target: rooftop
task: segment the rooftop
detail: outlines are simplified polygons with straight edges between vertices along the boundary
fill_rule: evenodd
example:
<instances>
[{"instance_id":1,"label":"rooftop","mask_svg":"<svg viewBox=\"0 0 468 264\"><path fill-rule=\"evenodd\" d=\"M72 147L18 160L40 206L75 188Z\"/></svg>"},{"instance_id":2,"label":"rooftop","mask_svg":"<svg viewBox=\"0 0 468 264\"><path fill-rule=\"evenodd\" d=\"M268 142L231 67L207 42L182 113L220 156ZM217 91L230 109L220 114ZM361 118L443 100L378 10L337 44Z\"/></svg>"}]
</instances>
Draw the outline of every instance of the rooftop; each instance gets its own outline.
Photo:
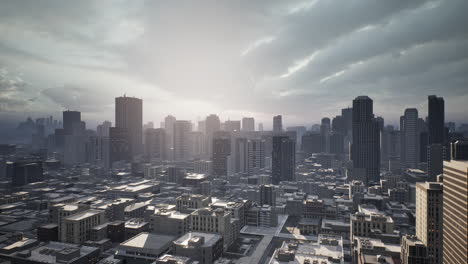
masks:
<instances>
[{"instance_id":1,"label":"rooftop","mask_svg":"<svg viewBox=\"0 0 468 264\"><path fill-rule=\"evenodd\" d=\"M186 233L186 234L174 241L174 245L175 244L180 246L189 247L190 242L195 242L200 238L204 238L204 242L203 245L206 246L211 246L213 245L222 238L220 235L212 233L192 232L191 232Z\"/></svg>"},{"instance_id":2,"label":"rooftop","mask_svg":"<svg viewBox=\"0 0 468 264\"><path fill-rule=\"evenodd\" d=\"M165 246L168 243L173 241L175 237L167 235L155 234L151 233L143 232L127 240L120 244L120 246L135 248L154 249L158 249Z\"/></svg>"},{"instance_id":3,"label":"rooftop","mask_svg":"<svg viewBox=\"0 0 468 264\"><path fill-rule=\"evenodd\" d=\"M65 220L72 221L79 221L89 217L91 217L102 213L102 211L91 209L66 217Z\"/></svg>"}]
</instances>

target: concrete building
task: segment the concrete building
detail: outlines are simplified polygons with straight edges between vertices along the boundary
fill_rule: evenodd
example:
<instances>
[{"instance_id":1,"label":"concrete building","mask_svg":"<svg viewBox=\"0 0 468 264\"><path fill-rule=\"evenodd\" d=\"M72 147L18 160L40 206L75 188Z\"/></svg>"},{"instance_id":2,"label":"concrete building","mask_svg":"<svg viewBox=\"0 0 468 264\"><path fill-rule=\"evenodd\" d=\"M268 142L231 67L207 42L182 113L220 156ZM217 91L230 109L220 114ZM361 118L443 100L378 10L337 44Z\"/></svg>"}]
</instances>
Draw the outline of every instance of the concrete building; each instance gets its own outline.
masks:
<instances>
[{"instance_id":1,"label":"concrete building","mask_svg":"<svg viewBox=\"0 0 468 264\"><path fill-rule=\"evenodd\" d=\"M272 185L261 185L260 188L260 206L266 205L275 206L276 204L276 194L275 187Z\"/></svg>"},{"instance_id":2,"label":"concrete building","mask_svg":"<svg viewBox=\"0 0 468 264\"><path fill-rule=\"evenodd\" d=\"M117 251L115 255L115 258L124 260L128 263L143 264L148 264L154 262L171 248L172 242L176 237L167 235L155 234L148 233L144 232L137 235L123 242L117 247Z\"/></svg>"},{"instance_id":3,"label":"concrete building","mask_svg":"<svg viewBox=\"0 0 468 264\"><path fill-rule=\"evenodd\" d=\"M145 143L144 147L145 149L145 153L148 157L155 158L163 160L167 158L166 152L167 148L166 136L166 132L163 128L159 128L155 129L153 128L149 128L145 130Z\"/></svg>"},{"instance_id":4,"label":"concrete building","mask_svg":"<svg viewBox=\"0 0 468 264\"><path fill-rule=\"evenodd\" d=\"M218 208L214 210L210 208L202 208L193 212L190 216L191 230L195 232L201 232L218 233L223 237L224 249L226 249L234 242L238 235L239 231L236 227L235 223L231 221L231 213L224 209Z\"/></svg>"},{"instance_id":5,"label":"concrete building","mask_svg":"<svg viewBox=\"0 0 468 264\"><path fill-rule=\"evenodd\" d=\"M212 151L213 171L213 175L216 177L227 176L228 172L228 158L231 154L231 138L229 132L219 131L213 134Z\"/></svg>"},{"instance_id":6,"label":"concrete building","mask_svg":"<svg viewBox=\"0 0 468 264\"><path fill-rule=\"evenodd\" d=\"M402 238L401 247L401 264L427 264L431 263L429 260L427 253L427 249L423 242L419 240L414 236L409 236L407 235Z\"/></svg>"},{"instance_id":7,"label":"concrete building","mask_svg":"<svg viewBox=\"0 0 468 264\"><path fill-rule=\"evenodd\" d=\"M424 244L427 248L427 252L431 263L442 263L443 241L443 224L442 220L443 214L442 207L443 209L443 184L436 182L421 182L416 184L416 235Z\"/></svg>"},{"instance_id":8,"label":"concrete building","mask_svg":"<svg viewBox=\"0 0 468 264\"><path fill-rule=\"evenodd\" d=\"M453 160L449 162L444 162L443 182L444 186L443 211L443 235L444 239L443 248L443 262L458 264L466 263L468 259L468 216L468 160Z\"/></svg>"},{"instance_id":9,"label":"concrete building","mask_svg":"<svg viewBox=\"0 0 468 264\"><path fill-rule=\"evenodd\" d=\"M173 137L173 159L177 161L184 161L189 159L190 147L189 133L191 132L191 122L182 120L178 120L174 122Z\"/></svg>"},{"instance_id":10,"label":"concrete building","mask_svg":"<svg viewBox=\"0 0 468 264\"><path fill-rule=\"evenodd\" d=\"M196 173L200 173L208 175L211 175L213 171L213 161L209 160L197 160L199 161L194 161L194 172Z\"/></svg>"},{"instance_id":11,"label":"concrete building","mask_svg":"<svg viewBox=\"0 0 468 264\"><path fill-rule=\"evenodd\" d=\"M276 133L281 133L283 131L282 122L282 116L280 115L278 115L273 117L273 132Z\"/></svg>"},{"instance_id":12,"label":"concrete building","mask_svg":"<svg viewBox=\"0 0 468 264\"><path fill-rule=\"evenodd\" d=\"M154 214L150 216L150 228L151 232L176 236L180 236L186 233L190 230L190 215L174 211L162 209L159 209L154 212Z\"/></svg>"},{"instance_id":13,"label":"concrete building","mask_svg":"<svg viewBox=\"0 0 468 264\"><path fill-rule=\"evenodd\" d=\"M202 195L194 194L184 194L176 198L176 210L180 212L191 212L196 210L197 209L204 208L209 206L211 202L211 198Z\"/></svg>"},{"instance_id":14,"label":"concrete building","mask_svg":"<svg viewBox=\"0 0 468 264\"><path fill-rule=\"evenodd\" d=\"M388 234L392 234L394 230L394 223L392 218L383 214L370 214L359 212L355 213L350 216L351 225L350 236L352 240L357 236L364 237L374 237L382 233Z\"/></svg>"},{"instance_id":15,"label":"concrete building","mask_svg":"<svg viewBox=\"0 0 468 264\"><path fill-rule=\"evenodd\" d=\"M104 215L103 211L91 209L67 217L62 220L62 227L63 231L60 238L62 242L80 244L86 241L91 239L91 230L93 227L104 223Z\"/></svg>"},{"instance_id":16,"label":"concrete building","mask_svg":"<svg viewBox=\"0 0 468 264\"><path fill-rule=\"evenodd\" d=\"M220 257L223 252L223 239L220 235L211 233L193 232L189 232L177 239L173 243L174 251L175 255L180 256L188 257L195 261L199 261L200 264L209 264L213 263L216 259Z\"/></svg>"}]
</instances>

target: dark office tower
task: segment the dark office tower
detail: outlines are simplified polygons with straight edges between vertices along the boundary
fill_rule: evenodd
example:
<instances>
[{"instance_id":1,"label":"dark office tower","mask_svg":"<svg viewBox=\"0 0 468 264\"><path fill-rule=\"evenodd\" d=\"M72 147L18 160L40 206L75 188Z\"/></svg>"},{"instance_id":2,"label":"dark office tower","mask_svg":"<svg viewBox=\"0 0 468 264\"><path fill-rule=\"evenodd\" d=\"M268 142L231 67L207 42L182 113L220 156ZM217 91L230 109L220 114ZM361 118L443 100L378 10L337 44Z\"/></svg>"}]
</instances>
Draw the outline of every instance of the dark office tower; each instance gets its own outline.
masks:
<instances>
[{"instance_id":1,"label":"dark office tower","mask_svg":"<svg viewBox=\"0 0 468 264\"><path fill-rule=\"evenodd\" d=\"M435 181L437 180L437 176L443 173L443 161L445 154L445 147L441 144L432 144L427 147L427 168L428 180L431 181Z\"/></svg>"},{"instance_id":2,"label":"dark office tower","mask_svg":"<svg viewBox=\"0 0 468 264\"><path fill-rule=\"evenodd\" d=\"M13 167L12 184L13 187L18 187L23 186L30 183L38 182L43 180L43 169L41 161L18 161L13 163Z\"/></svg>"},{"instance_id":3,"label":"dark office tower","mask_svg":"<svg viewBox=\"0 0 468 264\"><path fill-rule=\"evenodd\" d=\"M275 206L276 204L276 197L275 190L273 185L261 185L260 188L260 204L261 206L266 205Z\"/></svg>"},{"instance_id":4,"label":"dark office tower","mask_svg":"<svg viewBox=\"0 0 468 264\"><path fill-rule=\"evenodd\" d=\"M224 130L228 132L240 131L241 127L241 122L239 121L235 121L229 120L225 122Z\"/></svg>"},{"instance_id":5,"label":"dark office tower","mask_svg":"<svg viewBox=\"0 0 468 264\"><path fill-rule=\"evenodd\" d=\"M173 137L173 155L174 160L179 161L183 161L189 159L190 145L190 139L191 125L190 121L181 120L177 120L174 124Z\"/></svg>"},{"instance_id":6,"label":"dark office tower","mask_svg":"<svg viewBox=\"0 0 468 264\"><path fill-rule=\"evenodd\" d=\"M295 177L295 142L286 136L273 136L272 162L272 180L273 184L277 185L281 181L293 181Z\"/></svg>"},{"instance_id":7,"label":"dark office tower","mask_svg":"<svg viewBox=\"0 0 468 264\"><path fill-rule=\"evenodd\" d=\"M444 137L445 131L444 123L445 121L444 100L442 97L438 97L434 95L430 95L432 96L428 96L428 127L429 137L428 144L445 144L445 135Z\"/></svg>"},{"instance_id":8,"label":"dark office tower","mask_svg":"<svg viewBox=\"0 0 468 264\"><path fill-rule=\"evenodd\" d=\"M153 129L155 128L149 128L145 130L145 153L148 157L162 159L162 160L166 159L166 133L165 129L161 128Z\"/></svg>"},{"instance_id":9,"label":"dark office tower","mask_svg":"<svg viewBox=\"0 0 468 264\"><path fill-rule=\"evenodd\" d=\"M273 131L274 133L278 133L282 132L283 128L282 127L282 116L280 115L278 115L273 117Z\"/></svg>"},{"instance_id":10,"label":"dark office tower","mask_svg":"<svg viewBox=\"0 0 468 264\"><path fill-rule=\"evenodd\" d=\"M142 153L143 147L142 149L143 144L142 139L143 133L142 129L143 125L142 99L131 97L127 97L124 95L123 97L119 97L115 98L115 128L123 128L127 130L130 144L130 152L132 156Z\"/></svg>"},{"instance_id":11,"label":"dark office tower","mask_svg":"<svg viewBox=\"0 0 468 264\"><path fill-rule=\"evenodd\" d=\"M322 152L326 153L330 153L330 119L326 117L324 118L322 118L321 123L320 129L320 133L322 138Z\"/></svg>"},{"instance_id":12,"label":"dark office tower","mask_svg":"<svg viewBox=\"0 0 468 264\"><path fill-rule=\"evenodd\" d=\"M341 116L337 116L333 118L332 123L332 132L339 133L340 133L343 135L347 134L346 133L345 125L344 122L344 118Z\"/></svg>"},{"instance_id":13,"label":"dark office tower","mask_svg":"<svg viewBox=\"0 0 468 264\"><path fill-rule=\"evenodd\" d=\"M228 158L231 154L231 140L230 133L223 131L216 131L213 136L213 149L212 151L213 155L212 159L213 163L213 175L217 177L227 176L228 169Z\"/></svg>"},{"instance_id":14,"label":"dark office tower","mask_svg":"<svg viewBox=\"0 0 468 264\"><path fill-rule=\"evenodd\" d=\"M68 111L63 111L63 127L65 135L71 135L73 132L73 128L75 125L76 124L81 122L81 113L77 111L72 111L66 110Z\"/></svg>"},{"instance_id":15,"label":"dark office tower","mask_svg":"<svg viewBox=\"0 0 468 264\"><path fill-rule=\"evenodd\" d=\"M313 133L309 132L302 136L301 150L305 152L308 156L310 156L314 153L320 153L322 150L322 138L320 134L318 133Z\"/></svg>"},{"instance_id":16,"label":"dark office tower","mask_svg":"<svg viewBox=\"0 0 468 264\"><path fill-rule=\"evenodd\" d=\"M419 140L418 117L418 113L417 109L413 108L407 108L404 113L400 120L401 121L402 141L404 143L402 146L404 155L402 156L403 166L407 168L417 168L419 161Z\"/></svg>"},{"instance_id":17,"label":"dark office tower","mask_svg":"<svg viewBox=\"0 0 468 264\"><path fill-rule=\"evenodd\" d=\"M242 120L242 131L255 131L255 119L252 117L244 117Z\"/></svg>"},{"instance_id":18,"label":"dark office tower","mask_svg":"<svg viewBox=\"0 0 468 264\"><path fill-rule=\"evenodd\" d=\"M128 129L116 127L110 127L109 130L109 157L111 167L112 163L118 161L130 161L131 159L130 145L129 134L127 130Z\"/></svg>"},{"instance_id":19,"label":"dark office tower","mask_svg":"<svg viewBox=\"0 0 468 264\"><path fill-rule=\"evenodd\" d=\"M466 264L468 259L468 178L468 159L459 159L461 160L444 161L443 183L444 187L443 208L443 263L458 264Z\"/></svg>"},{"instance_id":20,"label":"dark office tower","mask_svg":"<svg viewBox=\"0 0 468 264\"><path fill-rule=\"evenodd\" d=\"M352 145L351 158L353 162L353 175L354 179L363 181L366 185L370 182L378 182L380 178L380 137L379 124L375 121L373 113L373 102L368 96L359 96L353 100L353 111L352 115L353 119L352 130L353 141Z\"/></svg>"},{"instance_id":21,"label":"dark office tower","mask_svg":"<svg viewBox=\"0 0 468 264\"><path fill-rule=\"evenodd\" d=\"M344 154L344 139L342 134L340 133L332 133L330 136L330 153L338 155Z\"/></svg>"},{"instance_id":22,"label":"dark office tower","mask_svg":"<svg viewBox=\"0 0 468 264\"><path fill-rule=\"evenodd\" d=\"M345 127L346 133L351 133L352 131L352 119L353 109L351 108L345 108L340 112L342 112L341 116L343 117L344 129Z\"/></svg>"},{"instance_id":23,"label":"dark office tower","mask_svg":"<svg viewBox=\"0 0 468 264\"><path fill-rule=\"evenodd\" d=\"M207 116L205 122L206 143L207 144L206 149L208 153L207 153L209 157L212 157L212 152L213 148L212 146L214 133L221 130L221 125L220 120L218 116L214 114L210 114L212 115Z\"/></svg>"},{"instance_id":24,"label":"dark office tower","mask_svg":"<svg viewBox=\"0 0 468 264\"><path fill-rule=\"evenodd\" d=\"M419 133L419 161L420 163L424 163L428 161L428 133L427 131L423 131Z\"/></svg>"}]
</instances>

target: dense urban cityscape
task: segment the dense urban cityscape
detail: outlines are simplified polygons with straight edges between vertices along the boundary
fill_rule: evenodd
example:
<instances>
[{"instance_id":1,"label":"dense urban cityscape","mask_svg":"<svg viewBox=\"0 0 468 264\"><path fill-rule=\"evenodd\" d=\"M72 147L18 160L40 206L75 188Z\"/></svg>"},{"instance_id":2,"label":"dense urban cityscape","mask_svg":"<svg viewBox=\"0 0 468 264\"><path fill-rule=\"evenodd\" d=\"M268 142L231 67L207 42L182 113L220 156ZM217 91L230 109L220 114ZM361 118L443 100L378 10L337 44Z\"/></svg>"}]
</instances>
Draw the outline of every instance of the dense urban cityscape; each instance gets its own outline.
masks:
<instances>
[{"instance_id":1,"label":"dense urban cityscape","mask_svg":"<svg viewBox=\"0 0 468 264\"><path fill-rule=\"evenodd\" d=\"M449 263L464 263L467 256L468 125L444 121L444 98L428 95L428 117L418 117L418 109L408 107L402 114L399 128L385 124L384 119L373 112L373 100L367 96L358 96L352 102L352 107L341 109L341 113L332 118L323 117L321 123L308 128L303 126L283 127L282 115L272 116L273 130L267 131L251 117L222 121L215 113L196 123L169 115L157 127L151 122L143 124L143 99L125 96L115 98L115 122L105 121L94 129L88 129L78 110L65 110L61 120L54 120L53 116L22 122L17 130L32 129L30 144L0 144L1 163L0 238L0 258L11 263L248 263L318 263Z\"/></svg>"},{"instance_id":2,"label":"dense urban cityscape","mask_svg":"<svg viewBox=\"0 0 468 264\"><path fill-rule=\"evenodd\" d=\"M468 264L468 0L120 0L0 0L0 264Z\"/></svg>"}]
</instances>

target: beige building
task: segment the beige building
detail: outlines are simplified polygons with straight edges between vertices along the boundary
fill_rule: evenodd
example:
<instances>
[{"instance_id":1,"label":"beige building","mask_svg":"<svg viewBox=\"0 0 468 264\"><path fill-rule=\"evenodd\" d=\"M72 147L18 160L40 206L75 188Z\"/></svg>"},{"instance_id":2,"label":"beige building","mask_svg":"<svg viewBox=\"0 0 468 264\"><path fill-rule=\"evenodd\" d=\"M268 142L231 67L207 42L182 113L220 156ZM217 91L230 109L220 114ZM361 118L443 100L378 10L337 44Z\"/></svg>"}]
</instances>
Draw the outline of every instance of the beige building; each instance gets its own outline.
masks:
<instances>
[{"instance_id":1,"label":"beige building","mask_svg":"<svg viewBox=\"0 0 468 264\"><path fill-rule=\"evenodd\" d=\"M374 213L370 214L358 212L350 216L351 225L350 236L352 240L357 236L364 237L374 237L376 234L381 233L391 234L394 230L394 222L392 218L384 214L380 214Z\"/></svg>"},{"instance_id":2,"label":"beige building","mask_svg":"<svg viewBox=\"0 0 468 264\"><path fill-rule=\"evenodd\" d=\"M444 162L443 180L444 184L443 213L443 236L445 237L443 247L443 263L460 264L464 264L468 263L468 208L467 200L468 192L468 161L457 161L453 160L449 162Z\"/></svg>"},{"instance_id":3,"label":"beige building","mask_svg":"<svg viewBox=\"0 0 468 264\"><path fill-rule=\"evenodd\" d=\"M173 246L175 255L179 256L190 257L192 260L197 261L201 264L211 264L218 258L222 255L223 251L223 240L221 236L217 234L210 233L194 232L189 232L173 242Z\"/></svg>"},{"instance_id":4,"label":"beige building","mask_svg":"<svg viewBox=\"0 0 468 264\"><path fill-rule=\"evenodd\" d=\"M190 215L178 212L171 210L161 209L157 209L159 210L155 210L154 214L150 216L150 229L152 232L171 235L175 235L180 236L188 232L190 228Z\"/></svg>"},{"instance_id":5,"label":"beige building","mask_svg":"<svg viewBox=\"0 0 468 264\"><path fill-rule=\"evenodd\" d=\"M208 207L211 202L211 199L212 198L197 194L184 194L176 198L176 207L177 211L182 212L184 213L193 211L193 210L201 208Z\"/></svg>"},{"instance_id":6,"label":"beige building","mask_svg":"<svg viewBox=\"0 0 468 264\"><path fill-rule=\"evenodd\" d=\"M235 240L239 232L236 227L236 224L232 221L230 212L226 210L219 208L214 210L210 208L203 208L197 210L191 214L190 219L191 226L191 230L195 232L201 232L216 233L220 234L223 238L224 244L224 248L227 249Z\"/></svg>"},{"instance_id":7,"label":"beige building","mask_svg":"<svg viewBox=\"0 0 468 264\"><path fill-rule=\"evenodd\" d=\"M416 235L423 243L427 247L427 251L430 262L428 263L442 263L442 249L443 237L442 212L443 190L443 184L436 182L421 182L416 184Z\"/></svg>"},{"instance_id":8,"label":"beige building","mask_svg":"<svg viewBox=\"0 0 468 264\"><path fill-rule=\"evenodd\" d=\"M100 225L104 223L104 212L99 210L90 209L67 217L62 220L62 225L63 231L61 234L60 240L63 242L79 244L91 239L91 231L94 226Z\"/></svg>"}]
</instances>

